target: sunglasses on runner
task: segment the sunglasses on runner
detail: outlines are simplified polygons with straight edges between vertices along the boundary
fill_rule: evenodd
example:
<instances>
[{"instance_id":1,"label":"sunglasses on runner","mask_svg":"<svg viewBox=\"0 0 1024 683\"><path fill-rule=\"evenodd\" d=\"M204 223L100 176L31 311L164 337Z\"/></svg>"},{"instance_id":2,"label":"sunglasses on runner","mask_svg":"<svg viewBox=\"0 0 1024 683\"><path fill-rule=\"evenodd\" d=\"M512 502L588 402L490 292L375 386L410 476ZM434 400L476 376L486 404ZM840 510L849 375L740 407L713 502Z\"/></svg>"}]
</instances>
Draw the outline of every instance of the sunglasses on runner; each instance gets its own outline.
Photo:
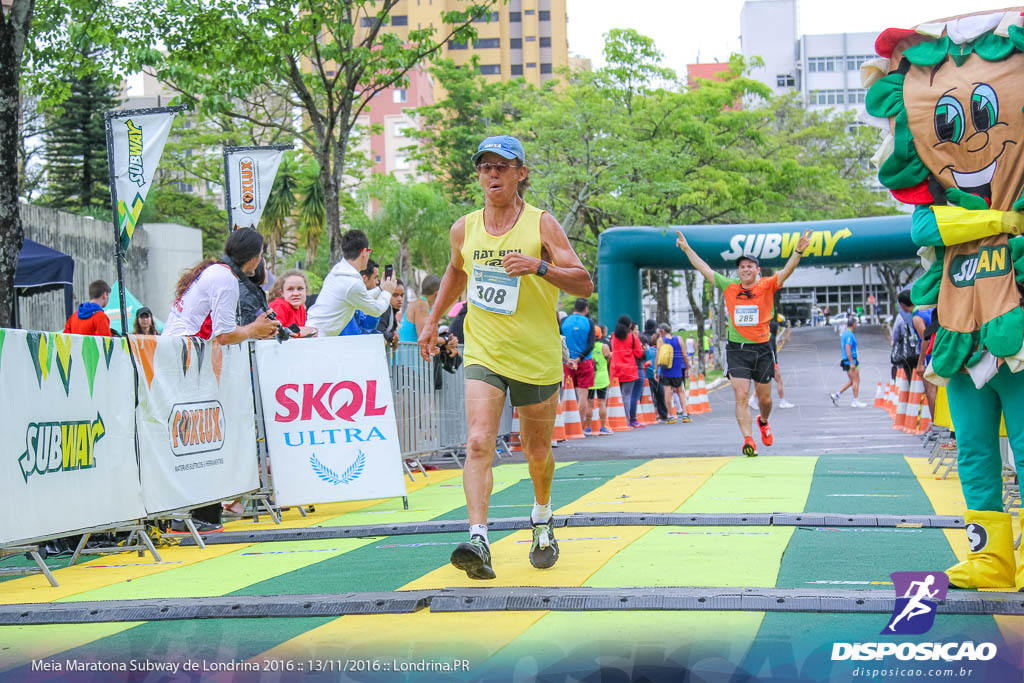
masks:
<instances>
[{"instance_id":1,"label":"sunglasses on runner","mask_svg":"<svg viewBox=\"0 0 1024 683\"><path fill-rule=\"evenodd\" d=\"M503 163L490 163L487 162L478 164L477 165L478 172L481 173L487 174L495 170L500 174L504 174L509 168L516 168L519 166Z\"/></svg>"}]
</instances>

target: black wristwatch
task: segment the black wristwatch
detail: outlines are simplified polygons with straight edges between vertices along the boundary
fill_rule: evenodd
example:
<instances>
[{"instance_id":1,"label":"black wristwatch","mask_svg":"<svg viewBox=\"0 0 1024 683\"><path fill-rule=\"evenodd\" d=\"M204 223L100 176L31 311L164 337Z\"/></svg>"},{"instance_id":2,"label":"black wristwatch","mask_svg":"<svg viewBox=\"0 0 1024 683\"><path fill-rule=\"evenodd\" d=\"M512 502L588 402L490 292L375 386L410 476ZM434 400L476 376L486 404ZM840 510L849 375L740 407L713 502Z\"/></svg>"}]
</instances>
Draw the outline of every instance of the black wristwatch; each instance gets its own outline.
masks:
<instances>
[{"instance_id":1,"label":"black wristwatch","mask_svg":"<svg viewBox=\"0 0 1024 683\"><path fill-rule=\"evenodd\" d=\"M542 260L541 261L537 268L536 275L542 277L547 274L548 268L548 264Z\"/></svg>"}]
</instances>

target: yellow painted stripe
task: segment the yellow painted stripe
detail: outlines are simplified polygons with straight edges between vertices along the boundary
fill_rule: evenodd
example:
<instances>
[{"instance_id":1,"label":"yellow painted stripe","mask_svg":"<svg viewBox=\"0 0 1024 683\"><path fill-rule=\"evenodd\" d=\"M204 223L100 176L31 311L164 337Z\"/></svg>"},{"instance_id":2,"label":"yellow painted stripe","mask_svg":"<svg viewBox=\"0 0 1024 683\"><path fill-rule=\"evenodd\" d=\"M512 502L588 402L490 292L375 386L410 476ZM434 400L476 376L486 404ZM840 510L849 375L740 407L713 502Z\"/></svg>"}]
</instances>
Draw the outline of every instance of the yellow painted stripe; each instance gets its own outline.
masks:
<instances>
[{"instance_id":1,"label":"yellow painted stripe","mask_svg":"<svg viewBox=\"0 0 1024 683\"><path fill-rule=\"evenodd\" d=\"M201 595L222 595L259 581L342 553L299 553L274 557L274 561L262 567L255 564L244 572L237 572L236 566L204 581L196 581L196 575L206 575L219 564L235 562L235 554L260 550L308 549L334 547L347 551L370 542L375 539L325 539L316 541L210 546L204 551L189 546L159 549L164 561L182 560L183 564L88 570L82 565L60 571L61 588L68 594L60 598L51 598L56 590L46 585L29 589L35 600L13 600L9 602L44 602L49 600L122 599L133 597L187 597ZM429 519L451 509L451 502L461 503L461 470L443 470L409 483L410 511L404 511L397 499L376 500L317 505L316 512L303 519L295 508L285 514L290 517L279 526L270 521L258 523L235 522L225 526L230 530L273 528L301 528L316 525L348 525L405 521L404 516L413 513L420 519ZM0 666L11 668L24 665L33 658L48 657L129 629L146 622L16 627L0 627ZM511 464L503 467L495 484L495 491L514 485L529 474L526 464ZM94 559L91 564L129 564L153 561L148 557L139 559L133 552ZM454 484L459 495L451 496L452 487L442 484ZM28 580L21 579L0 584L0 589L9 584ZM68 576L78 580L77 584L69 585ZM52 630L61 637L47 637ZM125 591L128 581L133 587ZM185 569L177 572L164 569Z\"/></svg>"},{"instance_id":2,"label":"yellow painted stripe","mask_svg":"<svg viewBox=\"0 0 1024 683\"><path fill-rule=\"evenodd\" d=\"M437 652L439 647L465 642L467 649L453 650L445 654L471 656L472 661L482 661L514 640L548 612L512 612L446 615L423 611L414 615L383 615L342 617L294 638L254 658L299 656L311 651L335 655L340 651L374 652L383 639L391 649L397 641L414 652ZM447 564L403 586L401 590L453 587L490 587L532 585L551 586L580 586L618 552L651 529L647 527L572 527L559 530L560 560L552 569L539 571L531 567L527 558L533 533L524 529L492 543L492 559L498 578L494 581L481 582L468 579L464 573ZM652 459L614 478L583 496L555 510L558 515L587 512L672 512L732 458ZM602 538L598 541L573 541L577 538Z\"/></svg>"}]
</instances>

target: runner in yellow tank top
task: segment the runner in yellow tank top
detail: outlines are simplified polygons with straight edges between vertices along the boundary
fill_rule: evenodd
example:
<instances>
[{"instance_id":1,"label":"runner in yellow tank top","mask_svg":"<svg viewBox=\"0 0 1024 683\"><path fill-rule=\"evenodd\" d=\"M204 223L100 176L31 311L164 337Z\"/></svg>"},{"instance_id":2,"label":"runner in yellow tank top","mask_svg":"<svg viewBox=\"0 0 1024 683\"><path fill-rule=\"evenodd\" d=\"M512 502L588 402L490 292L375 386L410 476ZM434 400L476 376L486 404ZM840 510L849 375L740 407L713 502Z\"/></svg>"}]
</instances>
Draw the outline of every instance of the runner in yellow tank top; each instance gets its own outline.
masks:
<instances>
[{"instance_id":1,"label":"runner in yellow tank top","mask_svg":"<svg viewBox=\"0 0 1024 683\"><path fill-rule=\"evenodd\" d=\"M485 196L485 208L458 219L450 231L451 255L435 304L419 336L420 354L427 360L438 352L437 326L441 317L465 290L470 305L465 322L466 412L468 425L467 454L463 478L470 526L470 542L458 545L450 561L473 579L494 579L487 533L487 517L493 484L492 463L506 392L519 411L524 455L528 462L535 497L532 515L534 540L528 557L536 568L552 567L558 557L551 512L551 485L555 469L551 445L562 373L560 334L556 318L559 289L578 297L590 297L594 283L572 248L564 231L551 215L527 204L520 196L528 177L523 146L511 135L485 138L473 158Z\"/></svg>"}]
</instances>

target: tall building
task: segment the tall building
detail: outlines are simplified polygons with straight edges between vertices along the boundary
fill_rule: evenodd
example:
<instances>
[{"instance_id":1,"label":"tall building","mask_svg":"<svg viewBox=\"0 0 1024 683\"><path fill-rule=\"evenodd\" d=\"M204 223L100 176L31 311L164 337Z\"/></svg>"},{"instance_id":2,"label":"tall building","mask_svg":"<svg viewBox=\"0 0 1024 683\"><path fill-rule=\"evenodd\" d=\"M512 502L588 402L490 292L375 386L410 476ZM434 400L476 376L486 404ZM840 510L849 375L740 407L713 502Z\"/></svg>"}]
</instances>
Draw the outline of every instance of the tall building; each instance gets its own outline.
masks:
<instances>
[{"instance_id":1,"label":"tall building","mask_svg":"<svg viewBox=\"0 0 1024 683\"><path fill-rule=\"evenodd\" d=\"M467 64L475 54L479 59L479 71L491 80L507 80L520 77L537 86L555 76L555 72L569 63L568 52L566 0L510 0L499 5L489 18L482 18L475 23L478 34L476 41L467 42L447 41L441 55L452 58L458 65ZM434 37L440 37L445 25L442 20L442 12L466 8L472 0L400 0L391 12L389 25L385 29L404 37L411 30L433 26L437 31ZM360 17L361 28L371 27L377 19L372 16Z\"/></svg>"},{"instance_id":2,"label":"tall building","mask_svg":"<svg viewBox=\"0 0 1024 683\"><path fill-rule=\"evenodd\" d=\"M770 87L778 95L798 92L808 109L856 110L863 105L866 90L861 87L859 69L861 63L875 57L874 44L878 32L869 32L807 35L799 33L797 0L746 0L741 11L741 51L746 58L759 57L765 62L763 66L752 69L751 76Z\"/></svg>"}]
</instances>

